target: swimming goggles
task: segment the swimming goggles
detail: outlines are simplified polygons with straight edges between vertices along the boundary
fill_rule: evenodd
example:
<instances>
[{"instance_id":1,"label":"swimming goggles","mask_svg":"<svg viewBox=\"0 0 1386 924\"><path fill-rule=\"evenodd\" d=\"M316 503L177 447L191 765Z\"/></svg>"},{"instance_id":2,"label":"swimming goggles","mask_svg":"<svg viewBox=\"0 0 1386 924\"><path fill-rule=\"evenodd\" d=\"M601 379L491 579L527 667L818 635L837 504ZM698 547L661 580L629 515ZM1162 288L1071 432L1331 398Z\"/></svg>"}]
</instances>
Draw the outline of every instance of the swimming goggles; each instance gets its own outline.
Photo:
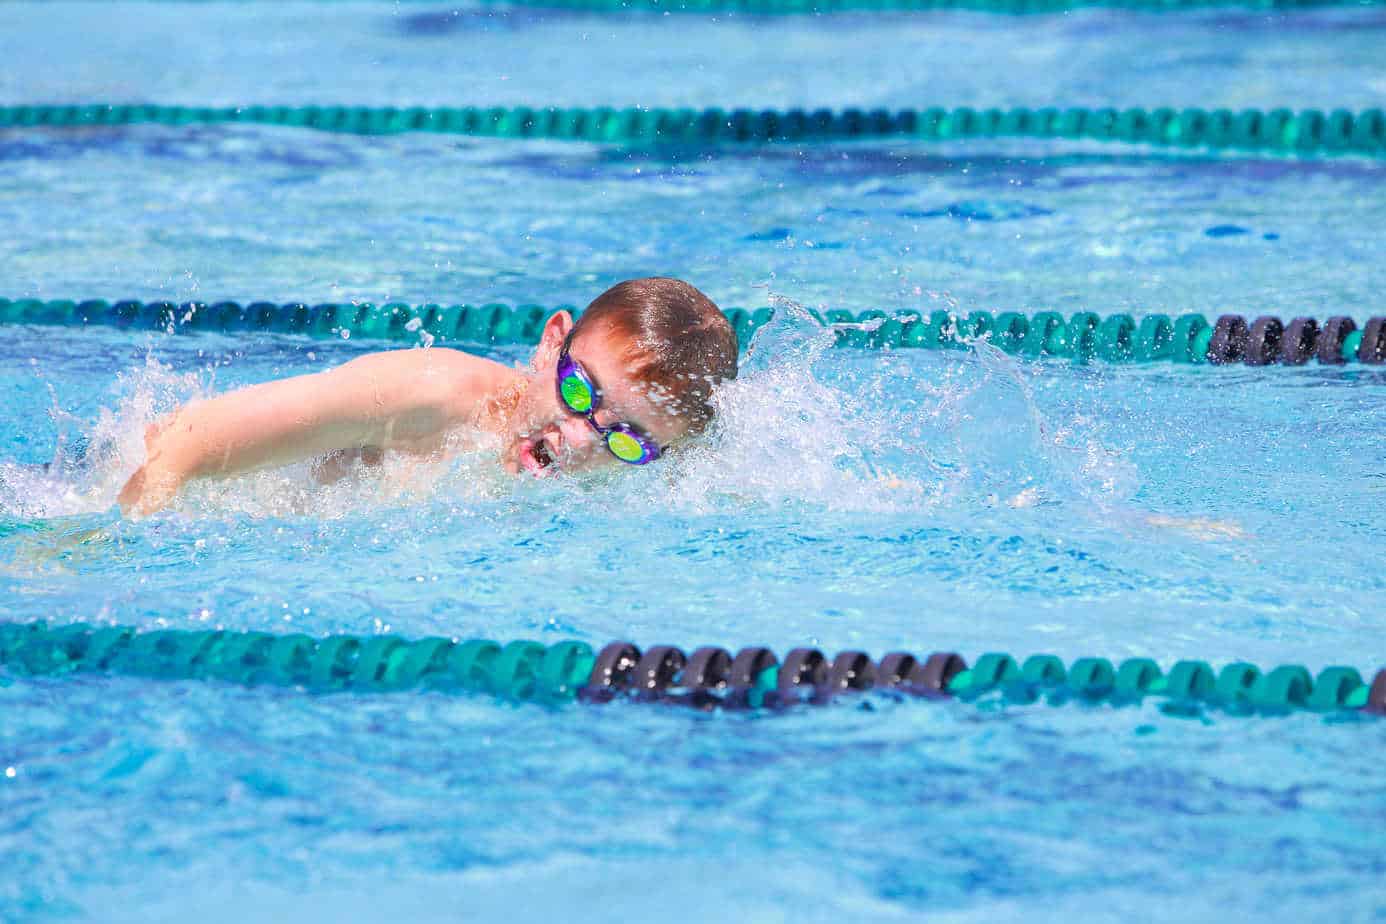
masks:
<instances>
[{"instance_id":1,"label":"swimming goggles","mask_svg":"<svg viewBox=\"0 0 1386 924\"><path fill-rule=\"evenodd\" d=\"M569 351L573 335L571 331L564 342L557 364L556 383L559 400L569 411L586 419L589 424L603 439L610 453L621 461L633 465L643 465L658 459L662 451L658 445L635 428L623 423L617 423L609 427L600 426L595 419L595 413L600 406L601 392L590 376L578 362L570 357Z\"/></svg>"}]
</instances>

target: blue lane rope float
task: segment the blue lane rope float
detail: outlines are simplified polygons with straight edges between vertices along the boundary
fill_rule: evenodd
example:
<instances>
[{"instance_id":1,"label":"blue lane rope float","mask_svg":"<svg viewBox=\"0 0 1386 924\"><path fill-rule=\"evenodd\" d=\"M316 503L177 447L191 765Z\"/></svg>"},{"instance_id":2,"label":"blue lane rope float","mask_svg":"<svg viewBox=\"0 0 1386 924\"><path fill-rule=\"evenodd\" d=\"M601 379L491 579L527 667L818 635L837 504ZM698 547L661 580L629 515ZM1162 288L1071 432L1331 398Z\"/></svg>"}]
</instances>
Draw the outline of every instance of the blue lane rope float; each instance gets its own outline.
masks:
<instances>
[{"instance_id":1,"label":"blue lane rope float","mask_svg":"<svg viewBox=\"0 0 1386 924\"><path fill-rule=\"evenodd\" d=\"M86 127L153 123L171 125L222 123L272 124L360 134L386 134L415 131L512 138L540 138L643 145L688 145L833 141L893 138L924 140L1011 137L1100 140L1163 146L1236 150L1284 155L1333 155L1386 156L1386 111L1376 108L1355 113L1348 110L1245 110L1186 108L971 108L767 110L740 109L464 107L459 108L308 106L209 107L102 104L0 106L0 127Z\"/></svg>"},{"instance_id":2,"label":"blue lane rope float","mask_svg":"<svg viewBox=\"0 0 1386 924\"><path fill-rule=\"evenodd\" d=\"M1022 660L1005 653L985 653L971 666L956 652L936 652L922 658L896 651L876 661L859 650L830 656L814 648L793 648L782 660L767 648L747 647L736 653L711 645L687 653L675 646L657 645L644 651L629 642L613 642L596 651L584 642L493 641L339 635L316 639L307 635L211 630L141 630L131 627L29 622L0 624L0 666L19 676L50 676L85 673L296 686L319 692L386 692L413 689L484 692L509 700L557 704L572 702L604 703L619 699L710 709L781 709L832 702L869 693L967 701L996 696L1013 703L1133 705L1152 698L1169 714L1198 714L1212 708L1231 714L1281 715L1298 712L1386 714L1386 669L1379 670L1369 684L1354 667L1330 666L1314 677L1306 667L1292 664L1265 670L1241 661L1215 669L1204 661L1180 660L1166 672L1147 657L1118 662L1087 656L1066 664L1056 656L1040 654Z\"/></svg>"},{"instance_id":3,"label":"blue lane rope float","mask_svg":"<svg viewBox=\"0 0 1386 924\"><path fill-rule=\"evenodd\" d=\"M1088 8L1109 8L1145 12L1171 12L1226 8L1285 11L1326 7L1349 6L1369 7L1379 5L1383 0L489 0L489 5L530 7L599 12L631 12L635 11L700 13L737 12L760 15L822 14L841 12L912 12L938 10L955 10L1012 15L1055 13Z\"/></svg>"},{"instance_id":4,"label":"blue lane rope float","mask_svg":"<svg viewBox=\"0 0 1386 924\"><path fill-rule=\"evenodd\" d=\"M1010 354L1031 358L1053 357L1084 361L1298 366L1312 360L1325 365L1386 365L1386 317L1371 317L1360 326L1350 317L1280 319L1269 315L1250 319L1228 313L1210 321L1199 313L1179 316L1076 313L1067 318L1056 312L923 312L911 309L852 312L840 309L811 313L835 329L838 344L845 347L947 349L981 338ZM575 306L404 304L205 302L0 299L0 324L97 325L140 330L237 332L265 331L318 337L417 342L425 332L437 342L476 344L536 344L544 322L556 309L579 313ZM725 312L744 348L756 330L773 316L773 308L731 309Z\"/></svg>"},{"instance_id":5,"label":"blue lane rope float","mask_svg":"<svg viewBox=\"0 0 1386 924\"><path fill-rule=\"evenodd\" d=\"M736 12L760 15L826 14L841 12L907 12L953 10L1010 15L1057 13L1088 8L1106 8L1145 12L1179 12L1209 9L1241 9L1271 11L1289 11L1330 7L1372 7L1380 5L1386 0L479 0L483 5L494 7L518 7L610 13L640 12L713 13Z\"/></svg>"}]
</instances>

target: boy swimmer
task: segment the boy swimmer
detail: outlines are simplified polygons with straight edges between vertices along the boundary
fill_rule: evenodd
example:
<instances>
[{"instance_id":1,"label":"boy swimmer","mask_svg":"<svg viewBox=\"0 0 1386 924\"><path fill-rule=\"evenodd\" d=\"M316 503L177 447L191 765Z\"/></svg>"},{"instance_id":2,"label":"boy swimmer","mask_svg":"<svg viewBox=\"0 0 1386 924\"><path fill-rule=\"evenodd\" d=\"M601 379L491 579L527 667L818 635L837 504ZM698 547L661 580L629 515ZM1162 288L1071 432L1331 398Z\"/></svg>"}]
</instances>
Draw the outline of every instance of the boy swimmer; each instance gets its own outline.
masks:
<instances>
[{"instance_id":1,"label":"boy swimmer","mask_svg":"<svg viewBox=\"0 0 1386 924\"><path fill-rule=\"evenodd\" d=\"M319 457L318 479L333 480L352 462L375 463L385 451L437 457L456 433L466 448L499 439L501 463L508 472L543 476L555 468L571 472L609 464L648 464L683 436L701 431L712 417L711 392L719 382L736 377L738 341L726 318L706 296L687 283L667 278L645 278L620 283L599 296L575 322L567 311L548 318L529 368L521 370L456 350L437 348L390 351L365 355L328 371L256 385L183 406L146 429L147 460L126 482L117 498L124 512L143 516L163 508L192 479L225 477Z\"/></svg>"}]
</instances>

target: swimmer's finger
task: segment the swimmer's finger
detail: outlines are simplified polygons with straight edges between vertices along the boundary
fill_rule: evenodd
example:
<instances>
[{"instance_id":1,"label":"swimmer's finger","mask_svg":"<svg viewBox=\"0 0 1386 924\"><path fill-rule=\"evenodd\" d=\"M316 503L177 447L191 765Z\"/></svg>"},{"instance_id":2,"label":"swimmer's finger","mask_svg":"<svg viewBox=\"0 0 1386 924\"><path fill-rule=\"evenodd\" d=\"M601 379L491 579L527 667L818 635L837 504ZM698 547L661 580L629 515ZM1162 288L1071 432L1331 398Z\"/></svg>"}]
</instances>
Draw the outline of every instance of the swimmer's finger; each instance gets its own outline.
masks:
<instances>
[{"instance_id":1,"label":"swimmer's finger","mask_svg":"<svg viewBox=\"0 0 1386 924\"><path fill-rule=\"evenodd\" d=\"M142 465L129 478L118 494L117 500L123 514L129 514L138 502L144 490L145 476L145 469Z\"/></svg>"}]
</instances>

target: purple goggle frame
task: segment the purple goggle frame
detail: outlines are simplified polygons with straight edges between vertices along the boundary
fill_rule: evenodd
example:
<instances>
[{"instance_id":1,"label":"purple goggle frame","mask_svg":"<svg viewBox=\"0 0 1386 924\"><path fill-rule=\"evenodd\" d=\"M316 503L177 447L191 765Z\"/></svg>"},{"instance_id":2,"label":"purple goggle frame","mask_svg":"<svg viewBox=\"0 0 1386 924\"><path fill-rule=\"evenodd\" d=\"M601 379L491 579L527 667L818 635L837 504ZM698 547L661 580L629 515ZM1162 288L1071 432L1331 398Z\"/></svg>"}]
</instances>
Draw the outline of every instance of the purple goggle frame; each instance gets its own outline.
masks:
<instances>
[{"instance_id":1,"label":"purple goggle frame","mask_svg":"<svg viewBox=\"0 0 1386 924\"><path fill-rule=\"evenodd\" d=\"M611 454L624 463L636 465L647 464L659 458L662 450L654 441L637 429L625 423L617 423L609 427L603 427L596 422L595 415L600 406L602 392L590 375L569 353L573 335L571 331L563 343L556 367L556 390L560 404L571 413L583 417L601 437ZM582 407L585 398L586 408Z\"/></svg>"}]
</instances>

